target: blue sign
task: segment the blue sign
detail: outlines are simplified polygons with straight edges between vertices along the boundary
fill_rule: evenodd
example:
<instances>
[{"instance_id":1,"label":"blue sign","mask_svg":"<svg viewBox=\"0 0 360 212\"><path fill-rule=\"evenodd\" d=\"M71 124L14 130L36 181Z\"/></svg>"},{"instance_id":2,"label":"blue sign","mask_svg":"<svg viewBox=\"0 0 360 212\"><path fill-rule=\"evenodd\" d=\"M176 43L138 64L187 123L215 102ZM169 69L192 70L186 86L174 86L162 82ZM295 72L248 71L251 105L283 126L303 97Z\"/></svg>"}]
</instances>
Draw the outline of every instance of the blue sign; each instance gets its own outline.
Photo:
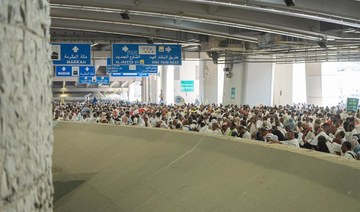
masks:
<instances>
[{"instance_id":1,"label":"blue sign","mask_svg":"<svg viewBox=\"0 0 360 212\"><path fill-rule=\"evenodd\" d=\"M107 73L157 73L158 71L158 66L154 65L117 65L115 66L111 65L111 58L107 58Z\"/></svg>"},{"instance_id":2,"label":"blue sign","mask_svg":"<svg viewBox=\"0 0 360 212\"><path fill-rule=\"evenodd\" d=\"M96 77L79 77L79 84L97 84L96 81Z\"/></svg>"},{"instance_id":3,"label":"blue sign","mask_svg":"<svg viewBox=\"0 0 360 212\"><path fill-rule=\"evenodd\" d=\"M51 44L52 51L51 58L53 62L53 64L70 65L90 65L91 63L91 48L90 44L86 44L70 43L66 44L62 43L63 44L59 44L53 43L55 44Z\"/></svg>"},{"instance_id":4,"label":"blue sign","mask_svg":"<svg viewBox=\"0 0 360 212\"><path fill-rule=\"evenodd\" d=\"M55 76L60 77L69 77L73 76L72 66L56 66L55 69Z\"/></svg>"},{"instance_id":5,"label":"blue sign","mask_svg":"<svg viewBox=\"0 0 360 212\"><path fill-rule=\"evenodd\" d=\"M108 76L88 76L90 77L84 76L80 76L79 79L79 84L110 84L110 77Z\"/></svg>"},{"instance_id":6,"label":"blue sign","mask_svg":"<svg viewBox=\"0 0 360 212\"><path fill-rule=\"evenodd\" d=\"M80 66L79 69L79 76L95 76L95 67L93 66Z\"/></svg>"},{"instance_id":7,"label":"blue sign","mask_svg":"<svg viewBox=\"0 0 360 212\"><path fill-rule=\"evenodd\" d=\"M112 44L112 64L115 65L181 65L182 61L181 52L181 45L143 44Z\"/></svg>"},{"instance_id":8,"label":"blue sign","mask_svg":"<svg viewBox=\"0 0 360 212\"><path fill-rule=\"evenodd\" d=\"M151 75L148 73L111 73L111 76L114 77L148 77Z\"/></svg>"},{"instance_id":9,"label":"blue sign","mask_svg":"<svg viewBox=\"0 0 360 212\"><path fill-rule=\"evenodd\" d=\"M110 84L110 77L108 76L97 76L96 79L96 84Z\"/></svg>"}]
</instances>

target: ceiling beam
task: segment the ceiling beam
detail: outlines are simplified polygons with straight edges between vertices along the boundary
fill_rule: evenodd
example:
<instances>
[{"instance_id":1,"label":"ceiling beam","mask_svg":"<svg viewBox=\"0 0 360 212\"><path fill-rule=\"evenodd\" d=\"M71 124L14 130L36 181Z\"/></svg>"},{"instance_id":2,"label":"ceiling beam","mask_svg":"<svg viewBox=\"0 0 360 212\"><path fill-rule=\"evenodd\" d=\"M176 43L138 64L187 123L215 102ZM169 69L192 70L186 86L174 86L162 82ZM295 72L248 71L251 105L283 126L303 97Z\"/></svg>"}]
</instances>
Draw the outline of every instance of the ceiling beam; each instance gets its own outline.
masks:
<instances>
[{"instance_id":1,"label":"ceiling beam","mask_svg":"<svg viewBox=\"0 0 360 212\"><path fill-rule=\"evenodd\" d=\"M223 6L212 14L209 14L208 8L204 8L203 4L196 4L193 2L175 1L170 4L163 0L142 1L135 6L133 1L126 0L122 1L109 1L105 2L98 0L90 0L86 1L76 0L72 1L64 0L60 1L65 4L69 3L71 7L78 7L78 10L91 9L95 11L110 13L106 17L119 10L129 10L129 15L135 19L137 15L169 18L181 17L185 21L197 22L199 23L208 21L215 25L221 25L225 26L230 25L237 28L241 28L290 36L312 40L334 39L330 36L320 31L320 21L305 17L299 17L289 16L293 13L273 13L254 10L250 10L246 8L236 8ZM54 9L59 9L62 5L51 4ZM60 2L57 0L52 2L55 3ZM214 3L219 1L210 1Z\"/></svg>"}]
</instances>

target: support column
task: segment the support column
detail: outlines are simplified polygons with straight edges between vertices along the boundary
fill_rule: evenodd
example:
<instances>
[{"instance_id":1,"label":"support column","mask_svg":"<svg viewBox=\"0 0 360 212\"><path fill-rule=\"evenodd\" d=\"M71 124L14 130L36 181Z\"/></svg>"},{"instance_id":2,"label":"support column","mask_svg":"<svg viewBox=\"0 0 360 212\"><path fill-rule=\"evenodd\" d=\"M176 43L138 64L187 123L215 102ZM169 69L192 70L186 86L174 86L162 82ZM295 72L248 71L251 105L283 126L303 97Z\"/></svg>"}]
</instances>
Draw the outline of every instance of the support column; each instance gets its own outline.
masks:
<instances>
[{"instance_id":1,"label":"support column","mask_svg":"<svg viewBox=\"0 0 360 212\"><path fill-rule=\"evenodd\" d=\"M50 10L48 1L2 0L0 6L0 125L0 211L52 211L53 190L51 169L52 163L51 157L53 140L52 128L51 99L52 95L51 86L52 65L50 59L49 33L50 21L49 14Z\"/></svg>"},{"instance_id":2,"label":"support column","mask_svg":"<svg viewBox=\"0 0 360 212\"><path fill-rule=\"evenodd\" d=\"M159 93L157 91L158 86L157 85L158 79L157 81L158 75L159 74L152 74L154 75L150 75L149 80L149 102L152 103L157 103L159 99Z\"/></svg>"},{"instance_id":3,"label":"support column","mask_svg":"<svg viewBox=\"0 0 360 212\"><path fill-rule=\"evenodd\" d=\"M337 104L339 100L338 97L339 97L338 84L337 73L336 66L332 63L312 63L310 64L306 64L306 74L307 96L307 100L309 104L313 104L323 106L332 106Z\"/></svg>"},{"instance_id":4,"label":"support column","mask_svg":"<svg viewBox=\"0 0 360 212\"><path fill-rule=\"evenodd\" d=\"M159 96L161 96L164 102L166 102L167 90L167 70L166 66L162 66L160 74L161 81L160 92Z\"/></svg>"},{"instance_id":5,"label":"support column","mask_svg":"<svg viewBox=\"0 0 360 212\"><path fill-rule=\"evenodd\" d=\"M244 80L246 76L244 63L240 63L238 64L233 64L232 69L230 69L231 74L229 75L228 73L228 75L224 72L225 77L224 77L223 102L224 105L233 104L239 105L243 104L244 92L245 87Z\"/></svg>"},{"instance_id":6,"label":"support column","mask_svg":"<svg viewBox=\"0 0 360 212\"><path fill-rule=\"evenodd\" d=\"M322 93L322 82L321 63L309 63L307 64L306 65L306 79L307 99L307 103L310 104L321 105L323 104Z\"/></svg>"},{"instance_id":7,"label":"support column","mask_svg":"<svg viewBox=\"0 0 360 212\"><path fill-rule=\"evenodd\" d=\"M273 104L276 105L282 105L293 104L293 82L294 84L293 77L293 64L277 64L275 65L274 74L274 87Z\"/></svg>"},{"instance_id":8,"label":"support column","mask_svg":"<svg viewBox=\"0 0 360 212\"><path fill-rule=\"evenodd\" d=\"M174 102L174 71L175 67L173 66L165 66L166 70L166 91L165 100L166 104L173 104Z\"/></svg>"},{"instance_id":9,"label":"support column","mask_svg":"<svg viewBox=\"0 0 360 212\"><path fill-rule=\"evenodd\" d=\"M275 64L274 75L274 90L273 105L285 105L289 104L291 105L295 103L306 103L306 83L305 64Z\"/></svg>"},{"instance_id":10,"label":"support column","mask_svg":"<svg viewBox=\"0 0 360 212\"><path fill-rule=\"evenodd\" d=\"M245 104L249 104L251 106L256 106L261 104L264 105L269 105L267 106L273 105L273 97L274 67L274 63L246 63L246 75Z\"/></svg>"},{"instance_id":11,"label":"support column","mask_svg":"<svg viewBox=\"0 0 360 212\"><path fill-rule=\"evenodd\" d=\"M202 102L206 104L210 104L215 103L215 104L219 101L217 100L218 96L218 66L211 61L208 60L201 63L203 64L202 68L202 74L201 76L203 84L202 88L199 90L203 89L203 93L201 101Z\"/></svg>"},{"instance_id":12,"label":"support column","mask_svg":"<svg viewBox=\"0 0 360 212\"><path fill-rule=\"evenodd\" d=\"M335 64L330 62L325 62L327 63L322 63L322 88L323 106L334 106L338 104L339 103L339 99L340 93L338 88L338 84L339 82L337 72L337 68Z\"/></svg>"},{"instance_id":13,"label":"support column","mask_svg":"<svg viewBox=\"0 0 360 212\"><path fill-rule=\"evenodd\" d=\"M141 102L147 102L147 92L146 85L147 87L146 79L144 76L141 80Z\"/></svg>"}]
</instances>

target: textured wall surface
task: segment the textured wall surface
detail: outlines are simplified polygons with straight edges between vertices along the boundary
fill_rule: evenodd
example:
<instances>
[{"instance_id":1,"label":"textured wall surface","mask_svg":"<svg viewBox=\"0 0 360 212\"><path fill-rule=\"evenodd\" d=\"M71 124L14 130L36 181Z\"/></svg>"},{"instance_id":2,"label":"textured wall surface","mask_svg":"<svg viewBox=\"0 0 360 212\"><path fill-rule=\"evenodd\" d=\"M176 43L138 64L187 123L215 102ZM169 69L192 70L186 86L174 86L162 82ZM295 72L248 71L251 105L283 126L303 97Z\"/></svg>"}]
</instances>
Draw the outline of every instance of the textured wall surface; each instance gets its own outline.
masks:
<instances>
[{"instance_id":1,"label":"textured wall surface","mask_svg":"<svg viewBox=\"0 0 360 212\"><path fill-rule=\"evenodd\" d=\"M52 205L53 191L51 171L51 159L53 139L52 135L51 108L51 64L49 50L49 29L50 25L49 8L49 2L45 0L0 0L0 211L52 211Z\"/></svg>"}]
</instances>

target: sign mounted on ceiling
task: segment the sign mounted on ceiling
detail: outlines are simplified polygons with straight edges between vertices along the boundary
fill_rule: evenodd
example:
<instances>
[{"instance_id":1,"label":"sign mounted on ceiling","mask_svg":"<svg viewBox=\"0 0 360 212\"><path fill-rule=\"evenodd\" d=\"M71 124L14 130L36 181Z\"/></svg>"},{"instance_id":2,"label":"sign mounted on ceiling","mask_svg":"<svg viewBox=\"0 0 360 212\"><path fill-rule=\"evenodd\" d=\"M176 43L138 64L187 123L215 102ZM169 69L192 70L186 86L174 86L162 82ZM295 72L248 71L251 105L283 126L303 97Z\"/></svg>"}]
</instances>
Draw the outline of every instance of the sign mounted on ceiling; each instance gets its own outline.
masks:
<instances>
[{"instance_id":1,"label":"sign mounted on ceiling","mask_svg":"<svg viewBox=\"0 0 360 212\"><path fill-rule=\"evenodd\" d=\"M79 69L79 76L95 76L95 67L93 66L80 66Z\"/></svg>"},{"instance_id":2,"label":"sign mounted on ceiling","mask_svg":"<svg viewBox=\"0 0 360 212\"><path fill-rule=\"evenodd\" d=\"M55 69L55 76L58 77L68 77L79 76L79 67L65 66L56 66Z\"/></svg>"},{"instance_id":3,"label":"sign mounted on ceiling","mask_svg":"<svg viewBox=\"0 0 360 212\"><path fill-rule=\"evenodd\" d=\"M51 58L54 65L90 65L91 63L91 46L90 44L68 43L54 43L50 45L52 50Z\"/></svg>"},{"instance_id":4,"label":"sign mounted on ceiling","mask_svg":"<svg viewBox=\"0 0 360 212\"><path fill-rule=\"evenodd\" d=\"M84 76L80 76L79 79L79 84L110 84L110 77L106 76L88 76L90 77Z\"/></svg>"},{"instance_id":5,"label":"sign mounted on ceiling","mask_svg":"<svg viewBox=\"0 0 360 212\"><path fill-rule=\"evenodd\" d=\"M167 45L159 44L112 44L112 64L115 65L182 65L181 50L181 45L175 45L171 44Z\"/></svg>"},{"instance_id":6,"label":"sign mounted on ceiling","mask_svg":"<svg viewBox=\"0 0 360 212\"><path fill-rule=\"evenodd\" d=\"M116 73L112 72L111 75L113 77L148 77L151 75L148 73Z\"/></svg>"},{"instance_id":7,"label":"sign mounted on ceiling","mask_svg":"<svg viewBox=\"0 0 360 212\"><path fill-rule=\"evenodd\" d=\"M97 76L96 79L97 84L110 84L110 77L108 76Z\"/></svg>"},{"instance_id":8,"label":"sign mounted on ceiling","mask_svg":"<svg viewBox=\"0 0 360 212\"><path fill-rule=\"evenodd\" d=\"M93 66L56 66L55 69L55 76L58 77L67 77L84 76L95 76L95 67Z\"/></svg>"},{"instance_id":9,"label":"sign mounted on ceiling","mask_svg":"<svg viewBox=\"0 0 360 212\"><path fill-rule=\"evenodd\" d=\"M121 65L113 66L111 62L111 58L107 58L107 68L106 66L107 73L148 73L157 73L158 71L158 66L154 65Z\"/></svg>"}]
</instances>

